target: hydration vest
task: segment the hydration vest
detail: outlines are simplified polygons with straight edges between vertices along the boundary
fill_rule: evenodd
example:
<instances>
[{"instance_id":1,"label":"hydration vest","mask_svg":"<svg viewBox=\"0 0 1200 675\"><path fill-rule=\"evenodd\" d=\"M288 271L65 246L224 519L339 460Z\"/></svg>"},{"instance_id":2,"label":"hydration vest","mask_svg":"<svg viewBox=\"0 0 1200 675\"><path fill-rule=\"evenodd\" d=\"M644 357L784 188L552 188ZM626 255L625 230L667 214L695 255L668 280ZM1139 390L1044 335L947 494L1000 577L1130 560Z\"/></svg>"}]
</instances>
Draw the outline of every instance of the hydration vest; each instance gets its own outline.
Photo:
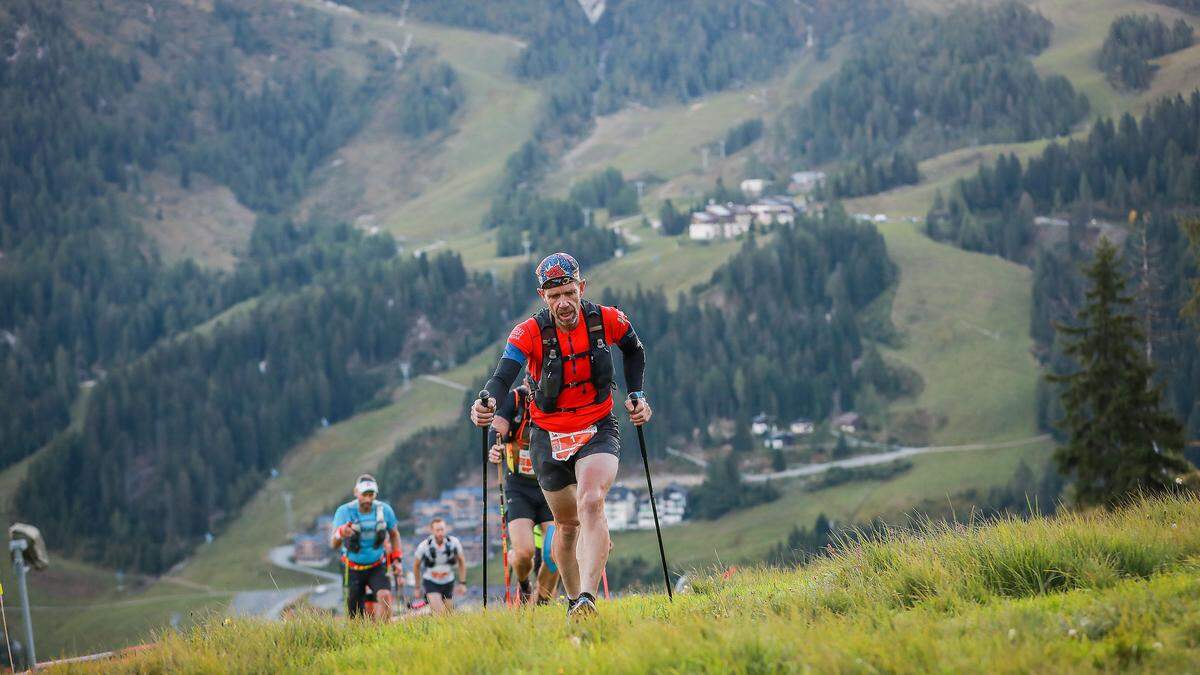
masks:
<instances>
[{"instance_id":1,"label":"hydration vest","mask_svg":"<svg viewBox=\"0 0 1200 675\"><path fill-rule=\"evenodd\" d=\"M558 411L557 400L564 389L574 386L580 386L590 381L595 390L594 404L602 402L611 395L611 390L614 386L614 369L610 347L606 343L601 307L583 300L582 307L587 332L588 350L564 356L559 344L556 326L548 308L542 310L533 316L540 330L542 346L542 361L540 375L533 393L535 403L542 412L550 413ZM565 362L588 357L590 364L590 380L568 383L564 383Z\"/></svg>"},{"instance_id":2,"label":"hydration vest","mask_svg":"<svg viewBox=\"0 0 1200 675\"><path fill-rule=\"evenodd\" d=\"M425 549L422 559L422 564L427 568L432 568L438 564L438 555L441 554L445 559L443 564L448 565L453 565L457 564L459 551L457 547L451 545L452 539L447 535L439 548L434 537L430 535L425 542Z\"/></svg>"},{"instance_id":3,"label":"hydration vest","mask_svg":"<svg viewBox=\"0 0 1200 675\"><path fill-rule=\"evenodd\" d=\"M530 440L530 419L528 403L531 397L527 386L523 385L513 389L510 393L514 398L514 414L509 433L501 439L508 447L507 455L507 464L509 472L523 477L530 477L530 475L522 472L520 465L523 451L528 457L528 448Z\"/></svg>"},{"instance_id":4,"label":"hydration vest","mask_svg":"<svg viewBox=\"0 0 1200 675\"><path fill-rule=\"evenodd\" d=\"M376 511L374 541L373 548L379 548L383 546L387 533L386 521L384 517L383 505L380 503L376 503ZM362 545L361 541L362 537L361 526L360 529L345 541L345 546L348 552L356 553L360 551ZM361 523L361 513L356 507L355 512L355 523Z\"/></svg>"}]
</instances>

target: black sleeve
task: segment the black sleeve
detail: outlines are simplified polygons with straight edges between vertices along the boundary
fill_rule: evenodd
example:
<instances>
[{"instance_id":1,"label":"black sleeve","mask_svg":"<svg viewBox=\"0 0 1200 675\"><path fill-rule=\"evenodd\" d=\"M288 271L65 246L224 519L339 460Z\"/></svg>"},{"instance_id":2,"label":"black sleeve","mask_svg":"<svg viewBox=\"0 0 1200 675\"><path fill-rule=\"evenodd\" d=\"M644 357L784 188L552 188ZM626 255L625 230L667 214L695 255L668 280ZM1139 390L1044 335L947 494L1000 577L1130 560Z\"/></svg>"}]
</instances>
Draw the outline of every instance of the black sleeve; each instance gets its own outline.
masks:
<instances>
[{"instance_id":1,"label":"black sleeve","mask_svg":"<svg viewBox=\"0 0 1200 675\"><path fill-rule=\"evenodd\" d=\"M643 391L644 375L646 362L644 346L638 337L632 325L631 325L623 338L617 343L623 355L623 369L628 392Z\"/></svg>"},{"instance_id":2,"label":"black sleeve","mask_svg":"<svg viewBox=\"0 0 1200 675\"><path fill-rule=\"evenodd\" d=\"M511 424L516 415L516 407L513 393L510 391L505 393L502 397L498 398L498 402L496 416L504 419Z\"/></svg>"},{"instance_id":3,"label":"black sleeve","mask_svg":"<svg viewBox=\"0 0 1200 675\"><path fill-rule=\"evenodd\" d=\"M498 402L498 407L503 405L503 399L511 389L523 366L515 360L503 356L500 360L494 373L485 386L489 396Z\"/></svg>"},{"instance_id":4,"label":"black sleeve","mask_svg":"<svg viewBox=\"0 0 1200 675\"><path fill-rule=\"evenodd\" d=\"M516 414L516 407L513 394L510 390L498 399L496 417L506 420L510 426L510 434L512 431L511 426ZM494 428L489 427L489 445L495 445L497 434Z\"/></svg>"}]
</instances>

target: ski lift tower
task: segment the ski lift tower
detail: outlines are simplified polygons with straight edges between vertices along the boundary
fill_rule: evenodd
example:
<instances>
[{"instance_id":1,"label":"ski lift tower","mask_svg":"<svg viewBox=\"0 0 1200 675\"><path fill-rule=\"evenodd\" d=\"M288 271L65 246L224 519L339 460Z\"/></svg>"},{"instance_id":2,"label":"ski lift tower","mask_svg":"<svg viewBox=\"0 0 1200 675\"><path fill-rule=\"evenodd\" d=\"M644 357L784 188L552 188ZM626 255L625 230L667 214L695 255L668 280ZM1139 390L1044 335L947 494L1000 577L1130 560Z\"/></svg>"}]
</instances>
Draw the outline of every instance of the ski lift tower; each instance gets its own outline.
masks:
<instances>
[{"instance_id":1,"label":"ski lift tower","mask_svg":"<svg viewBox=\"0 0 1200 675\"><path fill-rule=\"evenodd\" d=\"M28 524L16 523L9 528L9 548L21 598L26 637L25 653L27 666L32 670L36 669L37 662L35 650L33 629L26 578L29 569L43 570L48 567L49 561L44 542L38 528Z\"/></svg>"}]
</instances>

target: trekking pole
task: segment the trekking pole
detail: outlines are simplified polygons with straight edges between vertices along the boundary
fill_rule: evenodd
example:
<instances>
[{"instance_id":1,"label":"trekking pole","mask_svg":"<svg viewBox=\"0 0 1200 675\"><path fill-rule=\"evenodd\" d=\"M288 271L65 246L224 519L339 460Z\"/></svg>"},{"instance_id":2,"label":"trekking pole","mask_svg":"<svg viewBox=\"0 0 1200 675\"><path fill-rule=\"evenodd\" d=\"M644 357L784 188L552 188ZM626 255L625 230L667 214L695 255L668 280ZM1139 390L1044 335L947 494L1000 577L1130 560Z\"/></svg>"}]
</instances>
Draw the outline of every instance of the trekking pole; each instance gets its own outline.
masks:
<instances>
[{"instance_id":1,"label":"trekking pole","mask_svg":"<svg viewBox=\"0 0 1200 675\"><path fill-rule=\"evenodd\" d=\"M507 449L501 459L501 464L497 466L497 472L500 489L500 507L499 511L502 527L501 533L502 545L502 559L505 590L505 602L506 606L512 607L512 599L510 590L510 567L508 563L508 539L506 517L505 469L507 461Z\"/></svg>"},{"instance_id":2,"label":"trekking pole","mask_svg":"<svg viewBox=\"0 0 1200 675\"><path fill-rule=\"evenodd\" d=\"M659 521L647 453L643 427L635 424L639 442L653 514L665 586L668 594L669 600L673 602L673 595L661 533L661 529Z\"/></svg>"},{"instance_id":3,"label":"trekking pole","mask_svg":"<svg viewBox=\"0 0 1200 675\"><path fill-rule=\"evenodd\" d=\"M481 428L481 446L483 466L482 476L483 500L483 525L482 540L483 544L482 553L482 574L483 578L482 601L484 609L486 609L488 592L487 585L488 530L487 480L488 446L487 442L488 432L486 426ZM488 401L488 394L487 390L480 390L479 395L479 401L486 409Z\"/></svg>"}]
</instances>

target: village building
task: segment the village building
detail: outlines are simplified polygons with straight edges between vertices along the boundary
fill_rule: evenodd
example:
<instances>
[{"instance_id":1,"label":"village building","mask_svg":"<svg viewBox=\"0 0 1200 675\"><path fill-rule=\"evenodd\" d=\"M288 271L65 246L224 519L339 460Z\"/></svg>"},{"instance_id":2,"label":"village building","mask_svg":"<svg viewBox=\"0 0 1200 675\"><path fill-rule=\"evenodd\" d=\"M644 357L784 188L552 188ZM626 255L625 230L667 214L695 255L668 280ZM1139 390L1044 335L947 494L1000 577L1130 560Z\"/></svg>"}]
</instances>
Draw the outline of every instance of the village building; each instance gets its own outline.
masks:
<instances>
[{"instance_id":1,"label":"village building","mask_svg":"<svg viewBox=\"0 0 1200 675\"><path fill-rule=\"evenodd\" d=\"M751 432L755 435L762 436L775 429L772 419L764 413L760 413L751 420Z\"/></svg>"},{"instance_id":2,"label":"village building","mask_svg":"<svg viewBox=\"0 0 1200 675\"><path fill-rule=\"evenodd\" d=\"M763 439L763 447L767 449L780 450L786 447L793 445L795 441L794 437L791 433L778 431L772 431Z\"/></svg>"},{"instance_id":3,"label":"village building","mask_svg":"<svg viewBox=\"0 0 1200 675\"><path fill-rule=\"evenodd\" d=\"M847 412L834 418L832 425L836 429L844 433L855 433L861 425L861 418L857 413L851 412Z\"/></svg>"},{"instance_id":4,"label":"village building","mask_svg":"<svg viewBox=\"0 0 1200 675\"><path fill-rule=\"evenodd\" d=\"M610 489L605 501L605 514L610 530L619 531L631 529L636 526L637 516L638 497L634 491L622 486L615 486Z\"/></svg>"},{"instance_id":5,"label":"village building","mask_svg":"<svg viewBox=\"0 0 1200 675\"><path fill-rule=\"evenodd\" d=\"M761 225L782 224L793 224L797 211L797 207L791 200L778 197L765 197L746 207L754 216L755 221Z\"/></svg>"},{"instance_id":6,"label":"village building","mask_svg":"<svg viewBox=\"0 0 1200 675\"><path fill-rule=\"evenodd\" d=\"M806 194L815 190L826 181L826 172L818 171L800 171L792 174L789 186L789 192L793 193Z\"/></svg>"},{"instance_id":7,"label":"village building","mask_svg":"<svg viewBox=\"0 0 1200 675\"><path fill-rule=\"evenodd\" d=\"M770 180L759 178L749 178L742 181L739 186L742 193L751 199L756 199L761 196L770 184Z\"/></svg>"},{"instance_id":8,"label":"village building","mask_svg":"<svg viewBox=\"0 0 1200 675\"><path fill-rule=\"evenodd\" d=\"M814 423L812 420L805 418L800 418L793 421L789 426L790 433L797 435L804 435L813 434L815 427Z\"/></svg>"},{"instance_id":9,"label":"village building","mask_svg":"<svg viewBox=\"0 0 1200 675\"><path fill-rule=\"evenodd\" d=\"M710 203L703 211L694 212L689 227L689 237L694 240L734 239L748 232L754 215L745 205L729 203L723 204Z\"/></svg>"}]
</instances>

